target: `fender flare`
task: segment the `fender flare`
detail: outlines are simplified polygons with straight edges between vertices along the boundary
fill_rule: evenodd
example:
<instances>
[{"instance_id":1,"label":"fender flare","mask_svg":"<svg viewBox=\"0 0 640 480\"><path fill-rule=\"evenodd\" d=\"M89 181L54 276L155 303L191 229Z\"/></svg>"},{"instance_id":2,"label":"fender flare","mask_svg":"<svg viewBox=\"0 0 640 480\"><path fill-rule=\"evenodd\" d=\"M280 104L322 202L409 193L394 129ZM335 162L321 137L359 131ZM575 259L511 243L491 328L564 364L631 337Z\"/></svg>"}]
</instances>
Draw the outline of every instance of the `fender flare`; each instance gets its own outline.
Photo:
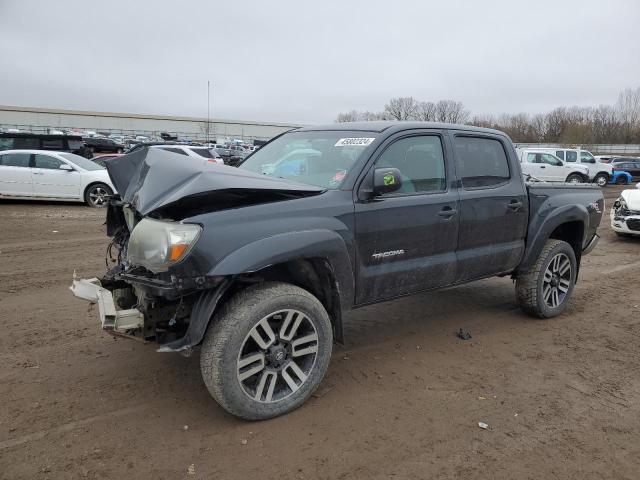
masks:
<instances>
[{"instance_id":1,"label":"fender flare","mask_svg":"<svg viewBox=\"0 0 640 480\"><path fill-rule=\"evenodd\" d=\"M527 243L523 258L518 268L518 272L526 271L534 264L543 248L545 243L556 228L565 223L578 221L582 223L584 228L583 233L583 238L580 239L580 247L584 247L584 232L586 232L589 221L589 214L586 208L581 205L569 205L556 208L547 216L542 217L540 216L534 218L529 227L530 232L536 232L533 236L529 237Z\"/></svg>"},{"instance_id":2,"label":"fender flare","mask_svg":"<svg viewBox=\"0 0 640 480\"><path fill-rule=\"evenodd\" d=\"M354 298L355 284L352 261L345 240L335 231L323 229L316 229L275 235L252 242L238 249L220 261L207 275L212 276L228 276L255 272L267 267L289 261L313 258L325 259L329 264L335 277L342 310L347 310L352 307Z\"/></svg>"}]
</instances>

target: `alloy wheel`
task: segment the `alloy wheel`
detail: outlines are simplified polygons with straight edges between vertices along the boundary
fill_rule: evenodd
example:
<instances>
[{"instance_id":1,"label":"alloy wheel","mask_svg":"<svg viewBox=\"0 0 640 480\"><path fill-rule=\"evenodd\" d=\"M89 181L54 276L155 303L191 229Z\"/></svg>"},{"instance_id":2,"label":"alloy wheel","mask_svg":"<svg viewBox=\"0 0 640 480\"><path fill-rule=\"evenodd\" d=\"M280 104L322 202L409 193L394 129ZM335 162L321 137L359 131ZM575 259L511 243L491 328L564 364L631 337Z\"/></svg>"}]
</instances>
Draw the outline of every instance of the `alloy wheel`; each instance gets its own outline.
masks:
<instances>
[{"instance_id":1,"label":"alloy wheel","mask_svg":"<svg viewBox=\"0 0 640 480\"><path fill-rule=\"evenodd\" d=\"M278 310L262 318L246 335L237 358L237 378L244 393L254 400L263 403L277 402L290 396L304 385L315 365L318 351L319 338L315 327L306 314L294 309Z\"/></svg>"},{"instance_id":2,"label":"alloy wheel","mask_svg":"<svg viewBox=\"0 0 640 480\"><path fill-rule=\"evenodd\" d=\"M567 255L563 253L557 253L551 260L544 273L542 294L545 304L552 308L556 308L565 300L571 284L571 262Z\"/></svg>"},{"instance_id":3,"label":"alloy wheel","mask_svg":"<svg viewBox=\"0 0 640 480\"><path fill-rule=\"evenodd\" d=\"M93 206L100 207L105 205L107 201L109 194L107 190L99 186L97 186L92 188L89 192L88 196L90 201Z\"/></svg>"}]
</instances>

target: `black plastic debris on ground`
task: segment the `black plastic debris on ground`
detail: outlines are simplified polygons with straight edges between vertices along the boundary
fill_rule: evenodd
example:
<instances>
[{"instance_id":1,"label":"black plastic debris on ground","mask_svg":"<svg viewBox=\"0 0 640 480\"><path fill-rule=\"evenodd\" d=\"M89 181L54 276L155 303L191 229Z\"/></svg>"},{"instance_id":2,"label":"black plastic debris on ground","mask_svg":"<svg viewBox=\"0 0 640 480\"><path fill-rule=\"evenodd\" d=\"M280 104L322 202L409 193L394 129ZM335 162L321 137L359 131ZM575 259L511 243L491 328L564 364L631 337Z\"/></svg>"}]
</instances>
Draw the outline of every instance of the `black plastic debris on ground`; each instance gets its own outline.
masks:
<instances>
[{"instance_id":1,"label":"black plastic debris on ground","mask_svg":"<svg viewBox=\"0 0 640 480\"><path fill-rule=\"evenodd\" d=\"M456 336L462 340L468 340L472 338L472 337L469 331L464 331L461 327L457 333L456 331Z\"/></svg>"}]
</instances>

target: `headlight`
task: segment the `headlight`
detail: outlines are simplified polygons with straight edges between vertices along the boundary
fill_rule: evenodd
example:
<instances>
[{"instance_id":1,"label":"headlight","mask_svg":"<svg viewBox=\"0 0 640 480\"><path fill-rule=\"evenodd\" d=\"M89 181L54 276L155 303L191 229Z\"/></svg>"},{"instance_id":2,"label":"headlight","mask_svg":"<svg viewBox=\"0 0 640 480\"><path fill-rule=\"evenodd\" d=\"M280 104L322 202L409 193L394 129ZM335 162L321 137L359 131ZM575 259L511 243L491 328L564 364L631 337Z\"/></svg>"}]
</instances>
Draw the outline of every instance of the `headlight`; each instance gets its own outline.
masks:
<instances>
[{"instance_id":1,"label":"headlight","mask_svg":"<svg viewBox=\"0 0 640 480\"><path fill-rule=\"evenodd\" d=\"M199 225L177 223L144 218L136 225L131 234L128 245L127 258L130 263L143 266L155 273L167 270L169 266L173 265L184 259L195 244L201 233L202 229Z\"/></svg>"}]
</instances>

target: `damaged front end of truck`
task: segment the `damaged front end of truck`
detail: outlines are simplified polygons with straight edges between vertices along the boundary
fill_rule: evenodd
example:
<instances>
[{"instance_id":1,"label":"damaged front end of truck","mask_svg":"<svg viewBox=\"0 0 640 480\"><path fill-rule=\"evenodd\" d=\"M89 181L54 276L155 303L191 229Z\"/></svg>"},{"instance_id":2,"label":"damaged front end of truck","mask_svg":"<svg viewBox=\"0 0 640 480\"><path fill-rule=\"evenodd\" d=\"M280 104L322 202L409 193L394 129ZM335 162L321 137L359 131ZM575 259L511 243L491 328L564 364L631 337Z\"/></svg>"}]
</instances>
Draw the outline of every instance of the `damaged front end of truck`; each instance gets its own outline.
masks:
<instances>
[{"instance_id":1,"label":"damaged front end of truck","mask_svg":"<svg viewBox=\"0 0 640 480\"><path fill-rule=\"evenodd\" d=\"M215 264L223 259L212 249L211 234L200 220L210 213L316 195L323 191L308 185L298 184L156 149L145 149L111 160L106 167L119 195L111 198L107 207L106 232L111 239L106 255L107 271L101 278L82 279L74 277L71 289L76 297L97 304L102 328L111 333L159 343L158 351L187 353L202 341L210 319L223 298L228 294L238 272L222 275L212 274ZM209 235L204 246L199 245Z\"/></svg>"}]
</instances>

